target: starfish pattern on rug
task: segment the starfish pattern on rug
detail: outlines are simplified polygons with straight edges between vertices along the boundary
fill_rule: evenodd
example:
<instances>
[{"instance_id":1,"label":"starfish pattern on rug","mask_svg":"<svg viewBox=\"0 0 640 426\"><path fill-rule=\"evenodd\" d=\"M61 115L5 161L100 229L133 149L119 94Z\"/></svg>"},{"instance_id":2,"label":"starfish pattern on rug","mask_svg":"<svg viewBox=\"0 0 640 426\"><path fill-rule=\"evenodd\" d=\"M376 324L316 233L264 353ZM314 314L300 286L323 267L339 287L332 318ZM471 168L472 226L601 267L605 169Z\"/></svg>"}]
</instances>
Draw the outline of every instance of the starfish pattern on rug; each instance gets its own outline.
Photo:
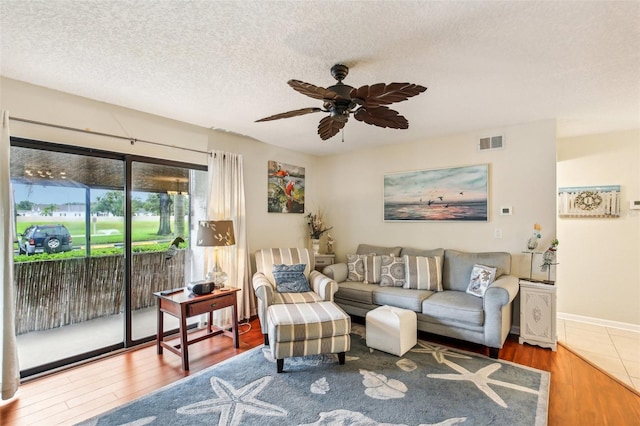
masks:
<instances>
[{"instance_id":1,"label":"starfish pattern on rug","mask_svg":"<svg viewBox=\"0 0 640 426\"><path fill-rule=\"evenodd\" d=\"M492 384L524 392L535 394L539 394L539 392L526 387L502 381L488 378L490 375L501 368L501 363L494 363L484 367L474 373L448 360L444 360L444 364L459 372L461 374L428 374L427 377L447 380L464 381L469 381L475 384L477 388L483 392L493 401L504 408L509 408L505 402L488 384Z\"/></svg>"},{"instance_id":2,"label":"starfish pattern on rug","mask_svg":"<svg viewBox=\"0 0 640 426\"><path fill-rule=\"evenodd\" d=\"M449 348L432 344L418 340L417 344L421 347L417 349L411 349L411 352L422 353L430 353L438 363L442 364L445 360L445 356L464 359L473 359L466 355L460 353L454 352Z\"/></svg>"},{"instance_id":3,"label":"starfish pattern on rug","mask_svg":"<svg viewBox=\"0 0 640 426\"><path fill-rule=\"evenodd\" d=\"M215 377L211 377L211 385L218 398L211 399L202 401L176 409L178 413L191 415L220 412L220 418L217 425L238 425L242 424L242 418L245 413L252 414L258 416L287 416L288 411L275 405L257 399L257 395L269 385L273 378L269 376L265 376L250 383L238 389L228 382L222 379Z\"/></svg>"}]
</instances>

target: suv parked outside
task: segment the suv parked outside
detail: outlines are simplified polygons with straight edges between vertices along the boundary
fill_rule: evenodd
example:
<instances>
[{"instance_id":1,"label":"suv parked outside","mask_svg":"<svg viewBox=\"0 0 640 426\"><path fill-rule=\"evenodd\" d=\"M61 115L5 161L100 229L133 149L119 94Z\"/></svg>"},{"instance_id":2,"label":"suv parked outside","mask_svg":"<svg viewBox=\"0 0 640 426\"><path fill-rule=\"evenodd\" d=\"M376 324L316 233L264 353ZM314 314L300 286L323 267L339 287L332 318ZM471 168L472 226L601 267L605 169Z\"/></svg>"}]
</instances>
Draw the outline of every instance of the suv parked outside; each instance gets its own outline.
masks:
<instances>
[{"instance_id":1,"label":"suv parked outside","mask_svg":"<svg viewBox=\"0 0 640 426\"><path fill-rule=\"evenodd\" d=\"M19 240L19 253L30 255L37 253L53 253L70 251L73 249L72 242L72 238L68 230L64 225L58 224L52 225L31 225L26 229Z\"/></svg>"}]
</instances>

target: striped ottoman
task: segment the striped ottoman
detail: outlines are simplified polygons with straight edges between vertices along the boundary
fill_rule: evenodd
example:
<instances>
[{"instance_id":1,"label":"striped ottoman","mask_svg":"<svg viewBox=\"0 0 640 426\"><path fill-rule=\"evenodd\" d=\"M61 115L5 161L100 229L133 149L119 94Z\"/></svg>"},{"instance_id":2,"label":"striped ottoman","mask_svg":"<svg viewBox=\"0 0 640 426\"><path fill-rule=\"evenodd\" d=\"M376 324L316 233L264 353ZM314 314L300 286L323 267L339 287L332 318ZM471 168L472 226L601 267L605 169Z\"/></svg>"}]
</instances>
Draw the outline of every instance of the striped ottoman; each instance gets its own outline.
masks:
<instances>
[{"instance_id":1,"label":"striped ottoman","mask_svg":"<svg viewBox=\"0 0 640 426\"><path fill-rule=\"evenodd\" d=\"M267 312L268 332L271 354L277 361L277 372L282 373L284 365L284 358L327 353L337 353L340 365L345 363L345 352L350 349L351 318L337 305L329 300L315 303L279 304L270 306Z\"/></svg>"}]
</instances>

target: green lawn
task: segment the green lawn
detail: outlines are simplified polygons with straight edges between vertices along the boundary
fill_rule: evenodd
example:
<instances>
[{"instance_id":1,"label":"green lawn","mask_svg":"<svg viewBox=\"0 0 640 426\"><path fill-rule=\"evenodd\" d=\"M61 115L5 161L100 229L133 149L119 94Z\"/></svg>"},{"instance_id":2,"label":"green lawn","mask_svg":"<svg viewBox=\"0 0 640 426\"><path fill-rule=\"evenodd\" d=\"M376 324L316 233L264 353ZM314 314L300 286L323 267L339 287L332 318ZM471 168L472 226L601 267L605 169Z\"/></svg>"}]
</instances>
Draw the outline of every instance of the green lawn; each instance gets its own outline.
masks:
<instances>
[{"instance_id":1,"label":"green lawn","mask_svg":"<svg viewBox=\"0 0 640 426\"><path fill-rule=\"evenodd\" d=\"M119 247L124 243L124 221L120 218L100 218L90 224L91 230L92 255L98 253L95 248L100 248L106 251L110 248ZM146 249L166 250L173 239L174 235L157 236L159 224L159 217L134 217L132 224L132 242L134 246L150 246ZM16 229L18 234L23 233L26 228L32 225L47 224L63 224L71 232L73 248L80 248L86 245L85 221L80 218L73 218L69 219L62 217L51 218L29 217L17 217ZM54 255L38 255L41 256L56 256L67 255L64 257L84 255L84 251L75 250L66 254L62 253ZM18 247L17 242L14 246L17 253ZM175 225L171 229L175 231ZM182 244L181 248L186 247Z\"/></svg>"},{"instance_id":2,"label":"green lawn","mask_svg":"<svg viewBox=\"0 0 640 426\"><path fill-rule=\"evenodd\" d=\"M124 220L116 218L99 218L96 223L91 223L92 244L99 244L120 243L124 243ZM32 225L58 223L65 225L72 236L74 245L86 245L85 224L83 220L65 220L65 218L60 218L44 220L41 218L19 217L16 226L18 234L21 234L28 226ZM133 219L132 228L132 241L136 242L151 241L172 241L174 237L172 235L166 236L157 236L158 225L158 217L137 217Z\"/></svg>"}]
</instances>

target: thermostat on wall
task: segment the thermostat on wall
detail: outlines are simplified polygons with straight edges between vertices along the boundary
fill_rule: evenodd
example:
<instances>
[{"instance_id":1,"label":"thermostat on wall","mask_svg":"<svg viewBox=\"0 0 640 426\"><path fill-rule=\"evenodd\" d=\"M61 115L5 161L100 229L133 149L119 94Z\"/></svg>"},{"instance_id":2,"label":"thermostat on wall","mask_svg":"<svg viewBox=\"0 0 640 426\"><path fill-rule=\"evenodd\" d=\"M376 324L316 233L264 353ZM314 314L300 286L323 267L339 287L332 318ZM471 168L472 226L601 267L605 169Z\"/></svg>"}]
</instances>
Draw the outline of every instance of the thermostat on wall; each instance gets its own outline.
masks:
<instances>
[{"instance_id":1,"label":"thermostat on wall","mask_svg":"<svg viewBox=\"0 0 640 426\"><path fill-rule=\"evenodd\" d=\"M512 214L512 210L511 206L505 206L500 208L500 215L510 215Z\"/></svg>"},{"instance_id":2,"label":"thermostat on wall","mask_svg":"<svg viewBox=\"0 0 640 426\"><path fill-rule=\"evenodd\" d=\"M640 210L640 200L630 200L630 209L635 210Z\"/></svg>"}]
</instances>

